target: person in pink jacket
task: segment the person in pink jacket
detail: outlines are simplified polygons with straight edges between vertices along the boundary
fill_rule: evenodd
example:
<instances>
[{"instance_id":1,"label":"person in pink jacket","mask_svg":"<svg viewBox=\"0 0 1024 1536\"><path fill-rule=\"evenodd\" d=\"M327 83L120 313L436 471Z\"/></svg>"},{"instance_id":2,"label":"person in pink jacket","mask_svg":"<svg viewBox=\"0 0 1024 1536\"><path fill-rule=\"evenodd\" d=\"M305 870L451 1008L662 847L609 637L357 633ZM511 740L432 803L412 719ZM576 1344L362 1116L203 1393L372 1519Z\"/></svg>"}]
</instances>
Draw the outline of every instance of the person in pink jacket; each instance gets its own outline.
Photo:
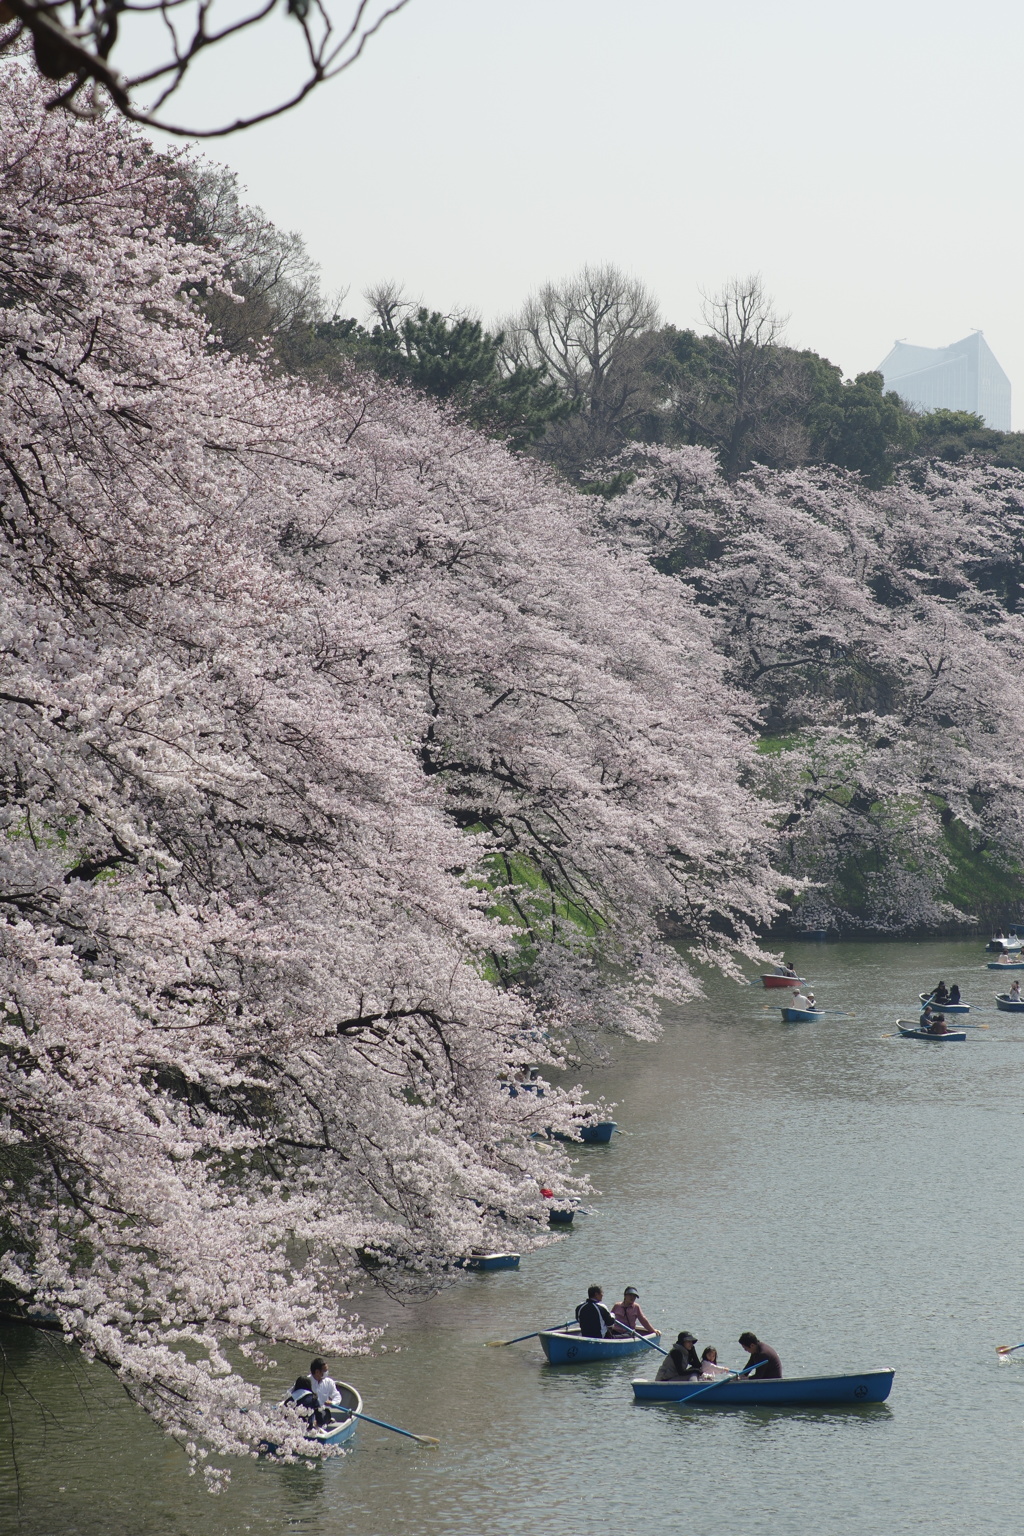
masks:
<instances>
[{"instance_id":1,"label":"person in pink jacket","mask_svg":"<svg viewBox=\"0 0 1024 1536\"><path fill-rule=\"evenodd\" d=\"M652 1333L656 1331L639 1306L637 1290L630 1286L625 1288L623 1299L611 1308L613 1316L621 1327L615 1331L625 1333L630 1330L640 1333Z\"/></svg>"}]
</instances>

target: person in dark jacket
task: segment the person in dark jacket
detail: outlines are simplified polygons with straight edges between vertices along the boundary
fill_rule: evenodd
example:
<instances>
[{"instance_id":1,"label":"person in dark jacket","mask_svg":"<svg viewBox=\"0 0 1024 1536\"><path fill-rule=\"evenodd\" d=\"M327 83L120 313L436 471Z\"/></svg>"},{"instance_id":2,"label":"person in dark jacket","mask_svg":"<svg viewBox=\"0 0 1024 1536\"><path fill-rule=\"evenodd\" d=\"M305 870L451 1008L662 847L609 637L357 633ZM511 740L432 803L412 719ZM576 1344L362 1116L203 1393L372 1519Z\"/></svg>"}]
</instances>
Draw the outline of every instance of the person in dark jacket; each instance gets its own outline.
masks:
<instances>
[{"instance_id":1,"label":"person in dark jacket","mask_svg":"<svg viewBox=\"0 0 1024 1536\"><path fill-rule=\"evenodd\" d=\"M762 1343L754 1333L748 1331L741 1334L738 1343L749 1352L749 1358L741 1372L743 1376L758 1379L779 1379L783 1374L779 1355L772 1347Z\"/></svg>"},{"instance_id":2,"label":"person in dark jacket","mask_svg":"<svg viewBox=\"0 0 1024 1536\"><path fill-rule=\"evenodd\" d=\"M700 1377L703 1372L702 1363L695 1350L696 1338L688 1330L679 1333L673 1347L668 1353L657 1373L656 1381L673 1381L694 1379Z\"/></svg>"},{"instance_id":3,"label":"person in dark jacket","mask_svg":"<svg viewBox=\"0 0 1024 1536\"><path fill-rule=\"evenodd\" d=\"M576 1307L575 1316L583 1337L604 1338L614 1329L615 1321L611 1313L603 1303L603 1289L598 1285L591 1285L588 1289L587 1300Z\"/></svg>"}]
</instances>

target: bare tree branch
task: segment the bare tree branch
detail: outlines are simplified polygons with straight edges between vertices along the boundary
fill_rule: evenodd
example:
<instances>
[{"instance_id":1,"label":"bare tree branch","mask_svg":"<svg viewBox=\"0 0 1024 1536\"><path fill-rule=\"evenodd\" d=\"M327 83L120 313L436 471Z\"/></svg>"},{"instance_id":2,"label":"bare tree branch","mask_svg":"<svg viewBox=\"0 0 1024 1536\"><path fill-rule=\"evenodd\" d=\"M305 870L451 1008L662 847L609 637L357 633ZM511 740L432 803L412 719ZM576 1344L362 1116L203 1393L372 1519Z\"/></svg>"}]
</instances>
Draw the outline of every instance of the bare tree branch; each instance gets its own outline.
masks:
<instances>
[{"instance_id":1,"label":"bare tree branch","mask_svg":"<svg viewBox=\"0 0 1024 1536\"><path fill-rule=\"evenodd\" d=\"M360 58L367 43L410 0L357 0L347 22L337 25L323 0L281 0L281 10L293 21L304 56L297 80L280 101L215 128L183 124L164 118L162 109L177 92L200 56L269 20L278 6L278 0L258 0L241 17L228 11L227 0L0 0L0 54L12 51L30 39L39 71L59 87L48 104L84 118L95 117L110 100L126 118L177 136L219 138L283 114L304 100L318 85L344 72ZM144 28L134 21L131 38L145 37L146 61L131 74L121 74L115 57L124 18L147 18ZM156 91L146 105L137 99L148 87ZM213 26L215 6L224 24Z\"/></svg>"}]
</instances>

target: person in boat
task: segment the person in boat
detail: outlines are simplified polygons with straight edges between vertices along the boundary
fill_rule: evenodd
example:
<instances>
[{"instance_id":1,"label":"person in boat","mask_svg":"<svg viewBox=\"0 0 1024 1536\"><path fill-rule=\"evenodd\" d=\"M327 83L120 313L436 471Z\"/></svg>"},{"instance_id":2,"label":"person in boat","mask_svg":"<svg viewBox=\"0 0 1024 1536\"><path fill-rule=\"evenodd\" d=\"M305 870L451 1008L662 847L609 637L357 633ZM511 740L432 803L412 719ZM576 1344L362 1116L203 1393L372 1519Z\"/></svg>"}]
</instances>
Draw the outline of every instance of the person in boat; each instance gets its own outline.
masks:
<instances>
[{"instance_id":1,"label":"person in boat","mask_svg":"<svg viewBox=\"0 0 1024 1536\"><path fill-rule=\"evenodd\" d=\"M702 1363L695 1350L696 1338L692 1333L684 1330L678 1334L675 1343L662 1362L655 1379L659 1381L674 1381L698 1378L702 1375Z\"/></svg>"},{"instance_id":2,"label":"person in boat","mask_svg":"<svg viewBox=\"0 0 1024 1536\"><path fill-rule=\"evenodd\" d=\"M1015 980L1010 986L1008 994L1008 1000L1018 1002L1022 1001L1019 980Z\"/></svg>"},{"instance_id":3,"label":"person in boat","mask_svg":"<svg viewBox=\"0 0 1024 1536\"><path fill-rule=\"evenodd\" d=\"M949 997L949 1004L957 1006L961 1004L961 994L958 984L954 983L950 990Z\"/></svg>"},{"instance_id":4,"label":"person in boat","mask_svg":"<svg viewBox=\"0 0 1024 1536\"><path fill-rule=\"evenodd\" d=\"M326 1361L320 1356L312 1361L310 1368L310 1376L317 1401L317 1414L316 1421L318 1425L329 1423L331 1419L330 1406L341 1403L341 1396L336 1383L328 1372Z\"/></svg>"},{"instance_id":5,"label":"person in boat","mask_svg":"<svg viewBox=\"0 0 1024 1536\"><path fill-rule=\"evenodd\" d=\"M708 1345L701 1353L701 1371L702 1377L712 1379L730 1374L727 1368L718 1363L717 1348Z\"/></svg>"},{"instance_id":6,"label":"person in boat","mask_svg":"<svg viewBox=\"0 0 1024 1536\"><path fill-rule=\"evenodd\" d=\"M933 1015L931 1023L929 1027L930 1033L937 1035L941 1035L948 1032L947 1026L943 1014Z\"/></svg>"},{"instance_id":7,"label":"person in boat","mask_svg":"<svg viewBox=\"0 0 1024 1536\"><path fill-rule=\"evenodd\" d=\"M925 1004L919 1018L919 1028L931 1030L932 1026L936 1020L941 1017L933 1008L931 1002Z\"/></svg>"},{"instance_id":8,"label":"person in boat","mask_svg":"<svg viewBox=\"0 0 1024 1536\"><path fill-rule=\"evenodd\" d=\"M639 1304L637 1289L627 1285L624 1292L622 1301L613 1305L611 1310L618 1326L612 1328L615 1334L625 1336L630 1332L648 1334L656 1331L644 1314Z\"/></svg>"},{"instance_id":9,"label":"person in boat","mask_svg":"<svg viewBox=\"0 0 1024 1536\"><path fill-rule=\"evenodd\" d=\"M776 967L775 974L780 976L796 978L797 973L791 961L784 959L780 966Z\"/></svg>"},{"instance_id":10,"label":"person in boat","mask_svg":"<svg viewBox=\"0 0 1024 1536\"><path fill-rule=\"evenodd\" d=\"M783 1374L780 1358L775 1349L759 1340L754 1333L747 1331L740 1335L738 1343L748 1351L749 1357L741 1373L755 1379L779 1379Z\"/></svg>"},{"instance_id":11,"label":"person in boat","mask_svg":"<svg viewBox=\"0 0 1024 1536\"><path fill-rule=\"evenodd\" d=\"M813 1008L813 994L805 994L798 989L794 993L789 1006L796 1009L805 1010Z\"/></svg>"},{"instance_id":12,"label":"person in boat","mask_svg":"<svg viewBox=\"0 0 1024 1536\"><path fill-rule=\"evenodd\" d=\"M940 1006L950 1001L950 995L946 987L944 980L940 980L933 992L930 1001L935 1004Z\"/></svg>"},{"instance_id":13,"label":"person in boat","mask_svg":"<svg viewBox=\"0 0 1024 1536\"><path fill-rule=\"evenodd\" d=\"M588 1287L587 1300L575 1308L575 1316L583 1337L604 1338L615 1331L615 1320L611 1312L603 1303L603 1289L598 1285Z\"/></svg>"}]
</instances>

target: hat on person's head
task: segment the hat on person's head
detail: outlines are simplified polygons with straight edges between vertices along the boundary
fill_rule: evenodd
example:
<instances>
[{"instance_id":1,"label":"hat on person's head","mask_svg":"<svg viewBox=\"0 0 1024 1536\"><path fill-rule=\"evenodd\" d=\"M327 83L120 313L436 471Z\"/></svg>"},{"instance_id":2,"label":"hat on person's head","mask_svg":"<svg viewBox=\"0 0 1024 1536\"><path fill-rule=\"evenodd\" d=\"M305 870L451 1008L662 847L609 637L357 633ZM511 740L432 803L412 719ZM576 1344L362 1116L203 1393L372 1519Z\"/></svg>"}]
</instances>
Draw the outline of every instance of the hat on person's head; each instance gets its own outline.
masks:
<instances>
[{"instance_id":1,"label":"hat on person's head","mask_svg":"<svg viewBox=\"0 0 1024 1536\"><path fill-rule=\"evenodd\" d=\"M624 1295L631 1295L637 1298L638 1292L635 1288L631 1286L627 1286L624 1291Z\"/></svg>"},{"instance_id":2,"label":"hat on person's head","mask_svg":"<svg viewBox=\"0 0 1024 1536\"><path fill-rule=\"evenodd\" d=\"M676 1343L681 1344L686 1342L697 1343L697 1337L688 1331L683 1331L678 1334Z\"/></svg>"}]
</instances>

